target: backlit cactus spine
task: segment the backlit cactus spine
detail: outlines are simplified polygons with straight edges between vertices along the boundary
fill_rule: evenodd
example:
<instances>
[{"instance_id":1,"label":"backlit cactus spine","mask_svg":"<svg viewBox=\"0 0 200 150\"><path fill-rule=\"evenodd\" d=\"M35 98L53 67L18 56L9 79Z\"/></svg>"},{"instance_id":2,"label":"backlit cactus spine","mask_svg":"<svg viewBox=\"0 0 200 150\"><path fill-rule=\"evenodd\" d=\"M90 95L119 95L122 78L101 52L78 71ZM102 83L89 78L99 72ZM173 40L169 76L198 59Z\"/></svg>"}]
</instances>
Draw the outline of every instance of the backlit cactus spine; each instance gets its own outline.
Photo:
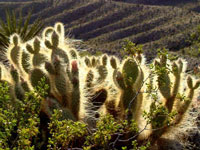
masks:
<instances>
[{"instance_id":1,"label":"backlit cactus spine","mask_svg":"<svg viewBox=\"0 0 200 150\"><path fill-rule=\"evenodd\" d=\"M0 78L1 82L8 81L12 91L12 95L15 99L23 97L25 91L32 90L44 76L49 87L48 95L42 103L42 110L50 117L54 108L62 109L65 119L80 120L86 121L89 125L93 126L93 124L100 116L108 113L113 115L117 119L123 119L127 117L129 121L134 118L140 128L143 123L141 117L143 111L153 103L146 92L144 91L148 89L147 82L151 81L150 76L153 72L152 82L150 82L151 86L156 87L162 105L166 108L169 113L175 110L178 114L174 121L176 123L180 122L191 102L196 96L197 90L200 84L200 81L196 81L193 77L187 77L185 71L186 66L184 61L180 59L174 62L168 61L167 57L163 55L159 58L155 60L154 71L150 71L149 67L145 63L144 56L140 53L134 55L134 57L129 57L121 61L117 58L113 56L104 55L100 57L80 57L76 49L73 48L65 38L64 27L62 23L56 23L55 27L47 27L42 34L42 37L37 37L25 43L21 43L18 35L14 34L11 38L11 43L6 53L9 63L14 67L7 71L4 66L0 65ZM178 96L186 92L187 101L180 101ZM157 132L150 131L152 135L161 135L167 130L161 130ZM128 110L128 115L125 111ZM184 91L185 86L187 90ZM155 128L152 124L154 130Z\"/></svg>"}]
</instances>

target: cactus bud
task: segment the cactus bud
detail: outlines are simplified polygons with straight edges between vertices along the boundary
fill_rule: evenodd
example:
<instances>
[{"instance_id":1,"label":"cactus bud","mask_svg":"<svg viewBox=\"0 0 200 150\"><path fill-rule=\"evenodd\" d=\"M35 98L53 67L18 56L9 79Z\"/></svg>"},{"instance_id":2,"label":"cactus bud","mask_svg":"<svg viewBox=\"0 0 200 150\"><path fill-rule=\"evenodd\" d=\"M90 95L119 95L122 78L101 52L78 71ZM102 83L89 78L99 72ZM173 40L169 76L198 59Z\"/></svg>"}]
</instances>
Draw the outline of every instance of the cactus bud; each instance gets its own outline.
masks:
<instances>
[{"instance_id":1,"label":"cactus bud","mask_svg":"<svg viewBox=\"0 0 200 150\"><path fill-rule=\"evenodd\" d=\"M97 62L96 61L95 57L93 57L92 60L92 66L95 67Z\"/></svg>"},{"instance_id":2,"label":"cactus bud","mask_svg":"<svg viewBox=\"0 0 200 150\"><path fill-rule=\"evenodd\" d=\"M107 64L107 56L105 54L102 58L102 62L103 66L106 66Z\"/></svg>"},{"instance_id":3,"label":"cactus bud","mask_svg":"<svg viewBox=\"0 0 200 150\"><path fill-rule=\"evenodd\" d=\"M61 34L62 30L62 28L61 24L57 24L57 26L56 31Z\"/></svg>"},{"instance_id":4,"label":"cactus bud","mask_svg":"<svg viewBox=\"0 0 200 150\"><path fill-rule=\"evenodd\" d=\"M88 66L86 67L91 67L91 63L89 58L87 57L85 57L85 61L84 59L86 65Z\"/></svg>"},{"instance_id":5,"label":"cactus bud","mask_svg":"<svg viewBox=\"0 0 200 150\"><path fill-rule=\"evenodd\" d=\"M72 64L72 73L77 73L78 71L78 66L77 61L72 61L71 66Z\"/></svg>"},{"instance_id":6,"label":"cactus bud","mask_svg":"<svg viewBox=\"0 0 200 150\"><path fill-rule=\"evenodd\" d=\"M194 88L195 89L197 89L200 85L200 80L198 80L195 85Z\"/></svg>"}]
</instances>

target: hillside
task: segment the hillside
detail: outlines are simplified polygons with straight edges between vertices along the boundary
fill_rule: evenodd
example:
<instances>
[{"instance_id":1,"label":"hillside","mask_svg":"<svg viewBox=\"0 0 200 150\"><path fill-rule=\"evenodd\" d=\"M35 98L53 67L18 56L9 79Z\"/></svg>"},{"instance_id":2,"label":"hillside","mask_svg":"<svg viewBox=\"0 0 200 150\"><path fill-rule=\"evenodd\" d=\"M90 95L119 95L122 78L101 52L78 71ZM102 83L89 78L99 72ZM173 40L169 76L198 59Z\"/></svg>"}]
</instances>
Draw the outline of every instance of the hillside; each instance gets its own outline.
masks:
<instances>
[{"instance_id":1,"label":"hillside","mask_svg":"<svg viewBox=\"0 0 200 150\"><path fill-rule=\"evenodd\" d=\"M111 53L117 53L118 55L122 44L125 39L129 39L138 44L144 44L144 47L149 57L153 57L157 48L166 47L173 51L177 51L190 45L186 41L189 35L196 27L200 22L200 16L199 12L200 8L200 3L194 0L190 1L186 0L182 1L178 0L173 1L171 0L164 1L158 0L141 0L143 1L135 0L130 0L124 1L120 0L116 1L108 0L38 0L27 1L21 0L11 0L10 1L0 0L0 8L1 16L4 16L3 11L6 8L11 9L22 10L23 15L26 15L31 8L33 14L31 20L32 22L39 17L44 21L45 25L53 25L55 22L60 21L64 23L69 35L77 39L81 39L93 48Z\"/></svg>"}]
</instances>

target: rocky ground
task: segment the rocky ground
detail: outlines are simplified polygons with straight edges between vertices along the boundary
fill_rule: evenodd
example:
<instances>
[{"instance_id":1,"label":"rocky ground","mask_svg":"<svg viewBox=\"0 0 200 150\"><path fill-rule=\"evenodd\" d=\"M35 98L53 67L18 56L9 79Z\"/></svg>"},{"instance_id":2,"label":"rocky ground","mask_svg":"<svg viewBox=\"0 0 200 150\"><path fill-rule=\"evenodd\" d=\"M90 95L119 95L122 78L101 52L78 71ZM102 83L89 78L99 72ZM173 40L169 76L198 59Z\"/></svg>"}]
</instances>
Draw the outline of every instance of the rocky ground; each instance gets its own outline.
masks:
<instances>
[{"instance_id":1,"label":"rocky ground","mask_svg":"<svg viewBox=\"0 0 200 150\"><path fill-rule=\"evenodd\" d=\"M176 127L172 127L169 133L163 136L159 141L159 145L163 145L161 147L157 147L156 144L154 148L156 150L200 150L200 98L195 101L194 101L190 108L186 117L180 125Z\"/></svg>"}]
</instances>

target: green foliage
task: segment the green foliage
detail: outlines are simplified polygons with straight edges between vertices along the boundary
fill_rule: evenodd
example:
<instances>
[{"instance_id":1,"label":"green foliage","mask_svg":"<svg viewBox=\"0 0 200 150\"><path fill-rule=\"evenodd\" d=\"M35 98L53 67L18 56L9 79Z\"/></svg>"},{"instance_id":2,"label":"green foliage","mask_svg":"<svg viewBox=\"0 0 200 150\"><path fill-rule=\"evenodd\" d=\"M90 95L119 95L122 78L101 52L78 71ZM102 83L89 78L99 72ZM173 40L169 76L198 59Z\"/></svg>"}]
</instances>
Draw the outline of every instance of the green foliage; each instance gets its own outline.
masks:
<instances>
[{"instance_id":1,"label":"green foliage","mask_svg":"<svg viewBox=\"0 0 200 150\"><path fill-rule=\"evenodd\" d=\"M147 150L150 146L150 142L147 142L147 144L142 146L138 146L138 144L136 140L132 141L133 150Z\"/></svg>"},{"instance_id":2,"label":"green foliage","mask_svg":"<svg viewBox=\"0 0 200 150\"><path fill-rule=\"evenodd\" d=\"M97 128L95 132L92 136L88 137L90 138L89 141L98 145L105 148L108 148L109 144L109 141L111 141L113 135L118 132L122 133L126 131L127 130L126 128L128 124L127 124L126 120L125 123L120 123L116 122L114 118L110 115L106 115L101 118L100 119L97 123L96 128ZM130 128L132 129L135 127ZM89 143L88 140L87 143Z\"/></svg>"},{"instance_id":3,"label":"green foliage","mask_svg":"<svg viewBox=\"0 0 200 150\"><path fill-rule=\"evenodd\" d=\"M132 120L130 125L129 125L127 120L120 121L116 121L113 117L112 115L106 115L102 117L97 121L97 125L95 128L94 132L91 132L87 125L85 123L79 122L75 122L71 120L62 120L62 110L54 110L54 114L52 116L48 127L50 130L50 134L52 135L48 140L48 149L66 149L75 147L75 143L79 144L81 140L83 145L84 145L83 149L86 150L90 150L91 148L108 149L111 147L111 143L118 134L121 135L129 133L135 134L138 133L138 129L136 124L134 120ZM79 141L78 143L76 142Z\"/></svg>"},{"instance_id":4,"label":"green foliage","mask_svg":"<svg viewBox=\"0 0 200 150\"><path fill-rule=\"evenodd\" d=\"M0 101L1 105L0 112L0 124L1 128L0 133L0 137L1 143L0 148L5 149L25 149L29 150L34 149L33 140L39 133L39 127L40 121L39 117L40 109L40 104L42 100L42 96L46 96L46 91L48 88L45 84L44 79L42 79L38 84L34 91L26 93L24 99L16 100L11 99L9 86L6 82L4 83L0 83Z\"/></svg>"},{"instance_id":5,"label":"green foliage","mask_svg":"<svg viewBox=\"0 0 200 150\"><path fill-rule=\"evenodd\" d=\"M17 120L16 116L19 114L15 111L15 106L14 108L13 103L10 96L9 87L7 82L3 83L0 83L0 149L9 149L9 141L11 140L12 136L12 132L17 124Z\"/></svg>"},{"instance_id":6,"label":"green foliage","mask_svg":"<svg viewBox=\"0 0 200 150\"><path fill-rule=\"evenodd\" d=\"M129 136L132 134L132 135L136 135L134 134L138 133L138 128L136 122L133 120L131 120L131 124L129 124L127 120L124 120L118 121L113 118L113 116L108 114L109 115L102 116L97 122L96 128L95 128L94 132L86 137L85 146L86 144L85 149L88 149L94 147L98 147L101 149L110 149L112 143L116 145L115 141L114 140L118 141L115 139L118 134L118 136L129 135L126 133L131 133ZM113 140L114 142L112 142ZM114 146L115 148L115 145Z\"/></svg>"},{"instance_id":7,"label":"green foliage","mask_svg":"<svg viewBox=\"0 0 200 150\"><path fill-rule=\"evenodd\" d=\"M86 124L79 122L75 122L71 120L60 120L60 119L62 115L62 110L54 110L54 113L51 118L49 125L50 134L52 134L52 137L50 138L49 139L48 149L51 150L51 149L56 150L60 148L62 149L66 149L72 147L73 147L73 142L78 139L82 138L86 135L87 135L88 130L87 132Z\"/></svg>"},{"instance_id":8,"label":"green foliage","mask_svg":"<svg viewBox=\"0 0 200 150\"><path fill-rule=\"evenodd\" d=\"M128 56L136 56L136 54L142 54L143 52L143 45L137 45L129 40L126 40L124 41L125 43L122 48L124 50L121 52Z\"/></svg>"},{"instance_id":9,"label":"green foliage","mask_svg":"<svg viewBox=\"0 0 200 150\"><path fill-rule=\"evenodd\" d=\"M151 105L150 111L148 114L145 110L144 113L144 115L143 113L145 119L146 119L149 124L152 124L153 129L157 129L162 128L166 126L169 126L170 124L173 120L176 114L176 112L173 112L169 113L166 107L161 104L162 103L157 102L153 102Z\"/></svg>"}]
</instances>

